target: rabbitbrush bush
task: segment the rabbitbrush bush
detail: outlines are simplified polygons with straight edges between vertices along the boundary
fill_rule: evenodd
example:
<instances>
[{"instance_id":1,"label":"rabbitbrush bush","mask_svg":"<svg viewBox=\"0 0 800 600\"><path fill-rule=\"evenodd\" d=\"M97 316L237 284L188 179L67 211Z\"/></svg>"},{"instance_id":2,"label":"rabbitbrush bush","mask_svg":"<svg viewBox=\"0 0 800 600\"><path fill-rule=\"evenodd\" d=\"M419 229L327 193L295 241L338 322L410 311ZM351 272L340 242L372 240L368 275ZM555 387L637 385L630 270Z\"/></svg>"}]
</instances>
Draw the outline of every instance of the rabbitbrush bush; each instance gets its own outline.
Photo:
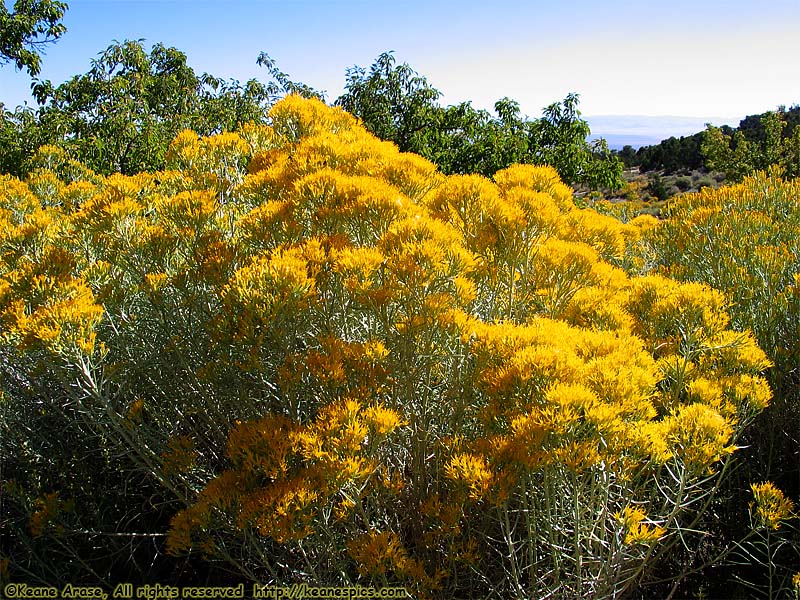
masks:
<instances>
[{"instance_id":1,"label":"rabbitbrush bush","mask_svg":"<svg viewBox=\"0 0 800 600\"><path fill-rule=\"evenodd\" d=\"M431 163L368 134L351 115L292 95L272 108L270 124L205 138L184 131L171 145L169 171L131 177L94 175L53 148L39 152L39 168L25 183L6 177L0 189L0 317L2 325L2 457L9 516L3 541L11 577L109 580L149 572L164 578L153 555L196 556L258 582L404 586L419 597L613 597L640 588L674 548L701 536L741 431L771 400L762 372L771 364L750 333L730 330L723 295L700 283L679 283L661 276L629 277L622 268L643 268L632 250L656 220L644 216L627 224L574 205L571 191L550 167L512 166L493 177L442 176Z\"/></svg>"},{"instance_id":2,"label":"rabbitbrush bush","mask_svg":"<svg viewBox=\"0 0 800 600\"><path fill-rule=\"evenodd\" d=\"M750 482L773 479L796 501L800 496L800 179L783 179L778 169L757 172L739 184L682 196L671 202L664 212L666 219L661 226L649 230L650 257L662 274L678 280L701 282L723 291L731 301L729 311L734 329L752 331L774 365L767 375L774 393L772 405L747 432L744 442L750 447L737 486L740 505L754 498L747 488ZM785 536L792 541L777 552L759 552L759 561L767 565L769 569L752 575L757 588L748 593L761 591L773 598L772 588L782 586L787 591L800 563L800 533L795 524L793 538L787 526Z\"/></svg>"}]
</instances>

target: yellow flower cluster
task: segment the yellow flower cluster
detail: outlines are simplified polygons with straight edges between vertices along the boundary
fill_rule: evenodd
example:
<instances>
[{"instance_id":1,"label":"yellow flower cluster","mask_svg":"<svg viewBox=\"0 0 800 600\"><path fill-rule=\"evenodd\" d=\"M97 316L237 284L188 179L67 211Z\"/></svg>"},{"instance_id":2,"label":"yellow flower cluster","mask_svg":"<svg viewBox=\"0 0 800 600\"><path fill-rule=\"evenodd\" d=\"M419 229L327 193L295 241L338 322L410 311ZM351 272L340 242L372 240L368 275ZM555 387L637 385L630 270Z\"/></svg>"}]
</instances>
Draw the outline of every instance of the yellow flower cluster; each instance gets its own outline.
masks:
<instances>
[{"instance_id":1,"label":"yellow flower cluster","mask_svg":"<svg viewBox=\"0 0 800 600\"><path fill-rule=\"evenodd\" d=\"M622 525L625 533L625 544L646 544L658 541L666 532L663 528L645 523L646 517L645 512L638 507L625 507L622 512L616 516Z\"/></svg>"},{"instance_id":2,"label":"yellow flower cluster","mask_svg":"<svg viewBox=\"0 0 800 600\"><path fill-rule=\"evenodd\" d=\"M51 528L55 531L56 535L61 535L64 531L64 526L61 521L64 513L71 512L74 508L74 502L61 500L58 492L53 492L45 494L36 500L35 505L35 509L31 515L29 524L31 533L35 538L44 534L46 530Z\"/></svg>"},{"instance_id":3,"label":"yellow flower cluster","mask_svg":"<svg viewBox=\"0 0 800 600\"><path fill-rule=\"evenodd\" d=\"M397 580L411 584L412 588L419 588L428 593L440 589L441 585L440 581L446 573L438 572L432 576L427 573L423 564L411 557L396 534L390 531L380 532L373 530L351 541L348 546L348 554L357 562L359 573L378 581ZM422 596L427 598L427 593Z\"/></svg>"},{"instance_id":4,"label":"yellow flower cluster","mask_svg":"<svg viewBox=\"0 0 800 600\"><path fill-rule=\"evenodd\" d=\"M268 327L285 315L304 310L313 296L315 281L308 273L308 255L318 251L316 246L310 244L300 248L292 248L274 253L270 256L257 255L234 273L221 292L225 314L229 317L235 343L262 344Z\"/></svg>"},{"instance_id":5,"label":"yellow flower cluster","mask_svg":"<svg viewBox=\"0 0 800 600\"><path fill-rule=\"evenodd\" d=\"M360 397L381 397L387 383L387 373L383 363L388 354L388 350L380 340L372 340L363 343L355 342L347 343L337 337L321 337L317 341L320 346L303 351L290 354L278 368L277 379L283 393L289 396L295 395L314 396L322 403L331 402L343 396Z\"/></svg>"},{"instance_id":6,"label":"yellow flower cluster","mask_svg":"<svg viewBox=\"0 0 800 600\"><path fill-rule=\"evenodd\" d=\"M292 95L272 107L269 124L205 138L183 131L170 148L171 171L127 177L84 174L55 151L42 152L40 170L26 183L3 177L0 189L0 342L22 353L43 349L68 363L64 373L92 376L115 395L92 424L134 444L143 468L189 504L172 519L167 546L172 554L193 549L227 560L239 551L291 566L300 556L331 571L402 583L421 593L473 584L513 595L502 573L540 573L544 587L579 576L576 565L596 569L595 578L624 576L625 568L603 576L604 552L620 552L620 564L639 555L625 547L670 539L669 522L699 504L665 495L662 475L701 488L720 461L733 450L742 427L771 400L762 372L771 365L751 334L730 331L726 297L703 284L678 282L661 275L633 277L624 270L647 231L660 229L645 217L626 224L573 204L572 192L549 166L516 165L487 177L441 175L432 163L373 137L349 114ZM76 363L102 342L104 365ZM770 247L759 254L764 261L784 261L787 252ZM575 547L574 560L553 558L566 547Z\"/></svg>"},{"instance_id":7,"label":"yellow flower cluster","mask_svg":"<svg viewBox=\"0 0 800 600\"><path fill-rule=\"evenodd\" d=\"M195 448L193 440L187 436L177 436L170 439L166 450L160 455L163 462L163 471L165 475L184 473L190 470L195 464L198 457ZM141 413L141 407L134 405L129 414L129 418L134 418ZM137 409L139 412L132 412Z\"/></svg>"},{"instance_id":8,"label":"yellow flower cluster","mask_svg":"<svg viewBox=\"0 0 800 600\"><path fill-rule=\"evenodd\" d=\"M223 201L233 187L241 182L243 168L252 152L252 147L240 134L227 132L201 139L193 132L188 130L179 134L170 146L167 155L167 162L170 167L183 172L194 180L200 189L213 189Z\"/></svg>"},{"instance_id":9,"label":"yellow flower cluster","mask_svg":"<svg viewBox=\"0 0 800 600\"><path fill-rule=\"evenodd\" d=\"M797 343L800 318L800 297L797 292L797 277L800 270L800 202L800 180L782 180L775 171L755 173L739 184L714 190L707 188L697 194L686 194L669 206L664 225L653 230L649 237L656 244L663 273L679 280L703 281L726 293L731 301L732 321L737 330L752 330L769 357L776 365L776 377L789 377L800 357L800 347Z\"/></svg>"},{"instance_id":10,"label":"yellow flower cluster","mask_svg":"<svg viewBox=\"0 0 800 600\"><path fill-rule=\"evenodd\" d=\"M253 529L279 543L302 539L315 533L314 523L324 523L326 510L334 510L340 519L346 518L364 488L364 482L377 471L378 464L373 457L381 442L403 423L395 411L378 404L366 406L351 397L322 407L313 422L302 425L282 415L271 414L256 420L239 423L230 433L227 454L233 468L222 473L210 482L199 496L198 502L174 517L167 547L175 553L199 546L206 529L218 511L229 516L239 529ZM166 459L186 454L181 441Z\"/></svg>"},{"instance_id":11,"label":"yellow flower cluster","mask_svg":"<svg viewBox=\"0 0 800 600\"><path fill-rule=\"evenodd\" d=\"M770 528L775 530L779 529L782 522L790 518L794 517L794 505L790 499L786 498L781 490L777 488L770 482L765 482L758 484L751 484L754 500L751 504L751 511L754 511L757 523L761 526Z\"/></svg>"},{"instance_id":12,"label":"yellow flower cluster","mask_svg":"<svg viewBox=\"0 0 800 600\"><path fill-rule=\"evenodd\" d=\"M481 498L488 490L493 478L493 474L489 468L484 457L464 453L460 453L452 458L448 462L445 468L445 473L448 478L457 481L462 481L468 486L470 499L477 500Z\"/></svg>"},{"instance_id":13,"label":"yellow flower cluster","mask_svg":"<svg viewBox=\"0 0 800 600\"><path fill-rule=\"evenodd\" d=\"M42 257L40 263L20 261L16 269L6 272L0 280L0 321L3 326L2 338L4 342L14 344L22 351L40 348L56 354L75 351L91 355L95 347L96 328L103 316L103 307L97 304L91 291L83 281L69 274L74 263L70 256L59 250L50 250Z\"/></svg>"}]
</instances>

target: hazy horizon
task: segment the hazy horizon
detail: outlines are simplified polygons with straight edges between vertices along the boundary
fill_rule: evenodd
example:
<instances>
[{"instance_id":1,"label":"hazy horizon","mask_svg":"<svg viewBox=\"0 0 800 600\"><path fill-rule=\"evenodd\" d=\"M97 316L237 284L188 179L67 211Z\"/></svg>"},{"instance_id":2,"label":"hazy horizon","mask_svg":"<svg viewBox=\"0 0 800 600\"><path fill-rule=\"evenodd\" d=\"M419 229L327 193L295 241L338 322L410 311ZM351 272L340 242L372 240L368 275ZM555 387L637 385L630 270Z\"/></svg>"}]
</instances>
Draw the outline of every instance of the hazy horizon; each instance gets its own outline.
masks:
<instances>
[{"instance_id":1,"label":"hazy horizon","mask_svg":"<svg viewBox=\"0 0 800 600\"><path fill-rule=\"evenodd\" d=\"M115 40L145 39L147 47L158 42L185 52L189 64L198 74L209 73L226 80L265 79L267 72L255 64L259 52L266 51L291 78L327 92L330 100L343 93L347 69L355 65L368 68L382 52L393 51L398 63L407 63L442 93L442 105L471 101L474 107L491 110L497 100L506 96L519 102L522 114L536 119L547 106L577 92L580 96L580 111L585 115L700 115L737 115L738 119L800 102L796 82L800 80L800 37L796 33L800 20L796 0L767 0L756 5L746 0L675 0L668 4L609 0L603 3L580 0L571 3L459 0L296 0L291 2L236 0L69 0L64 22L68 32L43 56L41 78L58 84L89 70L91 61ZM29 77L9 64L0 67L0 101L12 109L26 100L32 106Z\"/></svg>"},{"instance_id":2,"label":"hazy horizon","mask_svg":"<svg viewBox=\"0 0 800 600\"><path fill-rule=\"evenodd\" d=\"M623 115L597 115L593 116L581 115L589 124L591 131L590 139L603 138L607 141L609 148L619 150L626 145L630 145L636 148L649 145L655 145L671 137L685 137L704 131L707 123L717 126L728 125L735 128L746 115L739 117L697 117L675 116Z\"/></svg>"}]
</instances>

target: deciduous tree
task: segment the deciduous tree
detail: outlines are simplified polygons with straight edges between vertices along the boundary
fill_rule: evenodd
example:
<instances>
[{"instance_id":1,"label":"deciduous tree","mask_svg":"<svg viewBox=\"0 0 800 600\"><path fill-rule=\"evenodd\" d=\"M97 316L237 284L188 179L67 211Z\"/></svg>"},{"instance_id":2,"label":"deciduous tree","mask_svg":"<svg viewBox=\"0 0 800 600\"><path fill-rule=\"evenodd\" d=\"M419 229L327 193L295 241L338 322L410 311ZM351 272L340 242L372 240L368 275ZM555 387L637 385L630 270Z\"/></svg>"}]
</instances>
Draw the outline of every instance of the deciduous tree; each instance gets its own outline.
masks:
<instances>
[{"instance_id":1,"label":"deciduous tree","mask_svg":"<svg viewBox=\"0 0 800 600\"><path fill-rule=\"evenodd\" d=\"M17 0L14 5L14 10L10 13L5 2L0 2L0 64L14 62L17 69L26 69L31 76L39 75L41 65L41 55L46 45L55 41L67 31L62 21L68 6L66 2L55 0Z\"/></svg>"},{"instance_id":2,"label":"deciduous tree","mask_svg":"<svg viewBox=\"0 0 800 600\"><path fill-rule=\"evenodd\" d=\"M701 148L710 169L722 171L730 181L739 181L758 170L765 170L771 167L778 167L786 177L795 177L800 175L800 127L795 126L787 133L787 113L782 106L778 111L769 112L759 117L758 126L754 125L755 121L749 118L742 121L742 127L728 135L723 129L709 125L705 131Z\"/></svg>"},{"instance_id":3,"label":"deciduous tree","mask_svg":"<svg viewBox=\"0 0 800 600\"><path fill-rule=\"evenodd\" d=\"M488 176L515 163L548 164L555 167L566 181L572 184L614 188L621 186L622 163L610 153L604 141L586 142L590 126L579 116L577 94L571 94L562 102L553 103L545 109L543 119L531 120L522 116L517 102L508 98L500 99L494 106L496 117L487 111L474 108L469 102L443 107L437 103L441 93L407 64L398 65L392 53L383 53L368 70L357 66L348 70L345 92L335 103L360 118L372 133L399 146L400 150L416 152L436 163L444 173L478 173Z\"/></svg>"},{"instance_id":4,"label":"deciduous tree","mask_svg":"<svg viewBox=\"0 0 800 600\"><path fill-rule=\"evenodd\" d=\"M28 171L28 161L42 144L54 144L67 148L69 153L96 171L106 174L113 172L131 173L163 169L168 144L181 130L189 128L203 135L235 130L244 123L264 121L269 107L282 96L291 92L320 97L321 93L304 84L293 82L265 52L260 55L257 62L266 68L270 77L266 83L253 79L243 84L236 80L224 80L208 74L198 75L187 63L187 56L177 49L158 44L148 50L142 40L113 43L94 60L89 71L55 87L50 81L34 81L33 94L40 106L37 112L27 109L1 113L0 136L9 143L0 147L0 170L20 176Z\"/></svg>"}]
</instances>

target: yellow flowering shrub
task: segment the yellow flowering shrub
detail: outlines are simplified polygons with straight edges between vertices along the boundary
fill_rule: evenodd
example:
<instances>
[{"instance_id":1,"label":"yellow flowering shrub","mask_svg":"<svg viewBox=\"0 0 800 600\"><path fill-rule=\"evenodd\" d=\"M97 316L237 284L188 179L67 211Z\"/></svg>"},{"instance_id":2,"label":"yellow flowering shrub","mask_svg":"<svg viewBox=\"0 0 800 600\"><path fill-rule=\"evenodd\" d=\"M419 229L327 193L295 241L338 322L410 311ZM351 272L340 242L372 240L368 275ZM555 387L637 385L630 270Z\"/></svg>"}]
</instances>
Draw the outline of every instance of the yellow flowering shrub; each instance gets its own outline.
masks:
<instances>
[{"instance_id":1,"label":"yellow flowering shrub","mask_svg":"<svg viewBox=\"0 0 800 600\"><path fill-rule=\"evenodd\" d=\"M644 523L646 516L644 512L639 508L624 507L622 513L617 516L623 526L625 534L625 544L651 543L657 541L659 537L663 536L666 532L663 528L656 526L651 526Z\"/></svg>"},{"instance_id":2,"label":"yellow flowering shrub","mask_svg":"<svg viewBox=\"0 0 800 600\"><path fill-rule=\"evenodd\" d=\"M35 262L26 256L17 261L16 269L6 271L0 281L0 318L3 341L16 346L23 351L43 348L55 354L73 351L93 353L95 339L95 329L102 317L103 308L96 303L92 292L83 280L72 276L75 265L73 257L57 247L48 247Z\"/></svg>"},{"instance_id":3,"label":"yellow flowering shrub","mask_svg":"<svg viewBox=\"0 0 800 600\"><path fill-rule=\"evenodd\" d=\"M754 509L756 520L761 526L777 530L781 526L781 522L793 517L794 505L791 500L785 497L783 493L770 482L764 482L759 484L751 484L754 500L751 504L751 510Z\"/></svg>"},{"instance_id":4,"label":"yellow flowering shrub","mask_svg":"<svg viewBox=\"0 0 800 600\"><path fill-rule=\"evenodd\" d=\"M155 519L147 523L164 534L170 555L195 551L261 581L311 580L319 584L403 585L420 597L503 596L616 596L640 583L684 536L683 523L700 523L714 487L743 429L771 398L761 372L771 364L750 335L730 331L725 297L706 286L625 272L651 223L624 223L573 204L571 191L550 167L512 166L489 178L441 175L430 162L373 138L351 115L293 95L273 106L270 124L205 138L183 131L169 149L170 172L124 176L71 178L44 165L27 183L8 179L0 192L0 309L2 354L9 359L3 390L26 408L21 413L48 424L78 422L91 440L67 439L67 446L97 444L98 472L141 477L169 509L169 523ZM137 492L122 481L110 493L116 506L135 502ZM43 498L42 481L28 479L32 494ZM21 458L17 471L44 458ZM67 459L53 457L48 477ZM110 518L94 504L96 519Z\"/></svg>"},{"instance_id":5,"label":"yellow flowering shrub","mask_svg":"<svg viewBox=\"0 0 800 600\"><path fill-rule=\"evenodd\" d=\"M784 178L774 169L749 175L740 183L676 197L663 210L664 221L646 232L643 246L648 248L646 261L659 276L712 287L723 293L730 317L729 331L713 335L714 351L701 358L701 364L729 365L735 363L762 369L768 364L775 365L765 372L769 387L763 378L751 379L747 372L728 372L713 382L713 392L707 384L694 383L690 393L695 400L715 406L722 415L767 409L747 435L748 460L741 465L739 482L760 481L766 477L779 483L796 504L800 496L800 463L797 458L800 447L800 273L800 180ZM800 534L785 528L779 534L785 536L784 552L762 551L764 570L751 579L784 580L784 588L800 556ZM750 500L749 490L740 483L731 491L740 513ZM680 377L681 368L671 369L673 377ZM739 537L749 534L741 530L733 534Z\"/></svg>"},{"instance_id":6,"label":"yellow flowering shrub","mask_svg":"<svg viewBox=\"0 0 800 600\"><path fill-rule=\"evenodd\" d=\"M683 196L668 206L664 225L649 232L659 254L659 271L675 279L702 282L726 293L730 299L732 324L739 330L751 330L776 366L773 378L781 402L796 383L795 367L800 357L800 296L798 290L800 261L800 181L781 179L776 172L760 173L748 177L740 184Z\"/></svg>"}]
</instances>

